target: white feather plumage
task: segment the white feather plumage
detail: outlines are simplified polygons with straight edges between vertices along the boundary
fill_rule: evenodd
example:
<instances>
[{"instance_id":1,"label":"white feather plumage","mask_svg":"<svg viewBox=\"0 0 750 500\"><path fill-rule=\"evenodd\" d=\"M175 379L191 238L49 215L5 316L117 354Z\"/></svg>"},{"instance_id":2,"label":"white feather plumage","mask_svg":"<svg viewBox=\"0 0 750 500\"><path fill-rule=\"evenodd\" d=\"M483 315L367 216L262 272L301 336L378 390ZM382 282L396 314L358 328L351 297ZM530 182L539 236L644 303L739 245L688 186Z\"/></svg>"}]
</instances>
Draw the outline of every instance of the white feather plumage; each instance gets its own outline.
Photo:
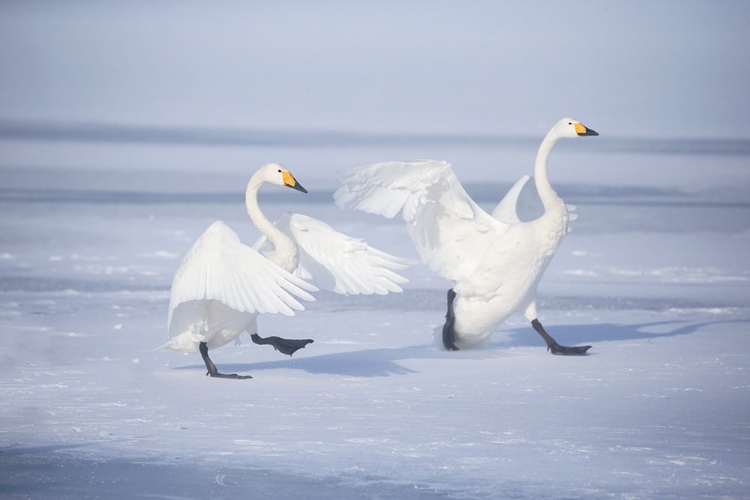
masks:
<instances>
[{"instance_id":1,"label":"white feather plumage","mask_svg":"<svg viewBox=\"0 0 750 500\"><path fill-rule=\"evenodd\" d=\"M515 311L522 311L530 321L536 319L536 290L541 277L567 231L568 213L565 205L552 188L547 178L547 158L554 144L562 138L583 135L579 130L587 131L579 122L566 118L558 122L549 132L540 146L535 167L535 177L525 176L514 185L490 216L467 195L448 162L423 160L407 162L385 162L347 170L340 175L341 186L334 195L338 207L360 210L392 218L400 212L413 242L423 261L437 274L454 282L456 346L463 347L484 344L502 321Z\"/></svg>"},{"instance_id":2,"label":"white feather plumage","mask_svg":"<svg viewBox=\"0 0 750 500\"><path fill-rule=\"evenodd\" d=\"M371 294L385 295L390 292L402 292L400 284L405 283L407 279L394 272L406 268L407 260L386 253L372 247L360 240L336 231L324 222L301 214L289 213L284 215L275 222L275 226L295 243L299 251L299 267L294 271L295 275L315 283L319 288L346 295ZM264 235L253 247L261 251L268 251L272 245Z\"/></svg>"},{"instance_id":3,"label":"white feather plumage","mask_svg":"<svg viewBox=\"0 0 750 500\"><path fill-rule=\"evenodd\" d=\"M310 292L318 291L317 282L323 288L344 294L383 294L402 291L398 284L407 280L395 272L404 268L406 261L378 250L361 241L337 232L321 221L299 214L284 215L275 225L266 219L257 204L257 191L266 182L287 186L285 179L296 182L288 171L279 164L263 165L251 178L246 191L246 205L249 216L264 235L252 248L241 243L236 233L221 221L214 222L196 241L185 256L173 280L169 307L168 328L171 340L162 347L189 352L196 352L200 343L205 342L209 349L217 348L233 340L244 331L255 334L257 314L279 314L290 316L305 309L299 300L314 301Z\"/></svg>"}]
</instances>

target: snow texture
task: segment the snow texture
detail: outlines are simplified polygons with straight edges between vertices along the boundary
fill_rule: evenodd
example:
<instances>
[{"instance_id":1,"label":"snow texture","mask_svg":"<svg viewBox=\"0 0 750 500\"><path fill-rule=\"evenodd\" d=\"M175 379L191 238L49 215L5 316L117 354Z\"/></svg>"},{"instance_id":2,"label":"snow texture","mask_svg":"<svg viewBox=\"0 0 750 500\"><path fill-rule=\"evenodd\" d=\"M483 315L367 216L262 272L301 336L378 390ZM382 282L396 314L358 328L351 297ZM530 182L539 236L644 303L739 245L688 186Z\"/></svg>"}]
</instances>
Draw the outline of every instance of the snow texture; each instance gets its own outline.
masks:
<instances>
[{"instance_id":1,"label":"snow texture","mask_svg":"<svg viewBox=\"0 0 750 500\"><path fill-rule=\"evenodd\" d=\"M344 297L323 291L296 316L264 315L259 318L259 334L316 340L290 358L248 341L211 352L220 371L253 375L245 381L209 379L199 355L154 350L165 342L170 283L184 253L213 220L225 220L247 242L259 236L246 216L240 195L251 170L182 175L157 170L128 175L122 171L57 172L53 187L45 169L19 171L8 166L0 171L0 398L0 496L4 498L311 498L340 499L623 498L743 498L750 492L750 344L746 343L750 314L750 229L748 157L583 153L555 155L550 177L565 201L577 205L579 217L540 284L539 320L562 345L593 344L586 357L555 357L546 352L543 342L519 314L500 326L487 349L446 352L433 346L432 331L443 323L447 283L419 263L402 272L410 281L401 295ZM330 186L302 203L299 193L274 192L260 202L272 220L288 210L308 214L396 256L417 259L402 222L336 209ZM480 205L490 211L513 181L498 168L497 183L472 184L474 166L446 157ZM202 188L215 176L234 180L221 196ZM320 159L343 154L320 148L293 153ZM611 168L613 182L597 182L588 174ZM385 147L374 160L408 159ZM650 177L637 165L644 161L661 166ZM613 170L617 164L634 164L628 175ZM117 193L100 187L117 177Z\"/></svg>"}]
</instances>

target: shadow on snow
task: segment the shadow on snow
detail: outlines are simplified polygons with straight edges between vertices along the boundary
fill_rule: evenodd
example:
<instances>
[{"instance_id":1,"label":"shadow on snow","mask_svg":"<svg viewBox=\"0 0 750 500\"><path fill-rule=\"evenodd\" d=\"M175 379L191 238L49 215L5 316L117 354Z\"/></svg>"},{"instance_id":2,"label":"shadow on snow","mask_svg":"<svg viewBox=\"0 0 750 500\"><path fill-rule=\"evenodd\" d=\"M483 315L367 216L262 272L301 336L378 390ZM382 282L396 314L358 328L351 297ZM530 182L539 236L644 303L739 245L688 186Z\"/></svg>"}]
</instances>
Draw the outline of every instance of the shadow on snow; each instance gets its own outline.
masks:
<instances>
[{"instance_id":1,"label":"shadow on snow","mask_svg":"<svg viewBox=\"0 0 750 500\"><path fill-rule=\"evenodd\" d=\"M397 348L379 348L328 354L296 359L281 359L277 361L238 364L224 363L219 364L220 371L230 373L235 372L242 373L273 369L294 369L316 374L332 374L346 376L369 377L377 377L415 373L417 371L401 365L398 361L418 359L455 359L459 356L466 359L484 359L498 356L501 351L493 350L468 350L455 353L449 353L438 349L432 346L423 345ZM202 363L176 368L180 370L198 370L205 371L205 367Z\"/></svg>"},{"instance_id":2,"label":"shadow on snow","mask_svg":"<svg viewBox=\"0 0 750 500\"><path fill-rule=\"evenodd\" d=\"M749 319L738 319L696 322L688 320L681 320L674 319L649 322L638 324L615 324L611 323L597 324L567 325L545 325L548 333L563 345L573 345L592 344L596 350L596 343L613 341L636 340L646 340L671 337L690 334L700 329L727 323L750 323ZM543 341L530 326L507 331L510 335L510 340L491 342L490 347L499 349L513 347L544 346Z\"/></svg>"},{"instance_id":3,"label":"shadow on snow","mask_svg":"<svg viewBox=\"0 0 750 500\"><path fill-rule=\"evenodd\" d=\"M345 376L376 377L417 373L414 369L401 365L399 361L432 359L437 360L470 360L489 359L512 355L509 348L538 346L538 356L548 356L544 343L531 326L504 331L510 338L492 342L486 349L467 349L456 352L448 352L431 345L424 345L395 348L377 348L266 362L248 363L220 364L220 370L229 373L245 373L276 369L293 369L315 374L332 374ZM629 340L647 340L692 334L700 329L726 323L749 323L747 319L698 322L667 320L635 324L618 325L613 323L550 326L548 331L560 343L566 345L593 344L593 351L587 355L596 355L596 343ZM175 368L179 370L193 370L206 371L203 363Z\"/></svg>"}]
</instances>

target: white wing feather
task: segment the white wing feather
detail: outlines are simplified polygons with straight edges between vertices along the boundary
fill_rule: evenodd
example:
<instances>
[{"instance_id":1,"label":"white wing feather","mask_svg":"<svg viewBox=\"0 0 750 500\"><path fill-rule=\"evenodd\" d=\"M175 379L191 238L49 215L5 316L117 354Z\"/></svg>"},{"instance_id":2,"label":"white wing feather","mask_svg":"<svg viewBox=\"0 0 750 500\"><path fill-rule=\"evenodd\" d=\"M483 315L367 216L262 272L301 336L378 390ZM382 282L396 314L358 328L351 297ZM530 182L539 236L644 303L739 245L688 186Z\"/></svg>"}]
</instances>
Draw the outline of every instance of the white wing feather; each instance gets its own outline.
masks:
<instances>
[{"instance_id":1,"label":"white wing feather","mask_svg":"<svg viewBox=\"0 0 750 500\"><path fill-rule=\"evenodd\" d=\"M531 221L539 217L544 214L544 208L535 186L534 177L526 175L522 177L513 185L493 211L492 216L497 219L508 224L514 224Z\"/></svg>"},{"instance_id":2,"label":"white wing feather","mask_svg":"<svg viewBox=\"0 0 750 500\"><path fill-rule=\"evenodd\" d=\"M390 292L402 292L400 285L408 280L395 272L405 268L407 261L376 249L364 242L336 231L322 221L300 214L284 214L275 224L277 228L294 241L299 251L299 266L294 274L309 280L318 287L342 294L373 294L384 295ZM270 251L273 247L264 236L253 247L260 251Z\"/></svg>"},{"instance_id":3,"label":"white wing feather","mask_svg":"<svg viewBox=\"0 0 750 500\"><path fill-rule=\"evenodd\" d=\"M515 183L492 212L492 216L497 219L508 224L514 224L532 221L542 216L545 210L535 184L533 176L525 175ZM578 219L578 214L572 213L578 209L575 205L565 204L568 211L568 222ZM571 232L571 227L567 226L567 232Z\"/></svg>"},{"instance_id":4,"label":"white wing feather","mask_svg":"<svg viewBox=\"0 0 750 500\"><path fill-rule=\"evenodd\" d=\"M293 310L305 310L296 298L311 301L315 299L306 291L317 291L315 287L275 265L255 250L241 243L236 233L221 221L216 221L202 234L189 250L175 276L172 284L168 322L171 330L173 312L181 303L197 300L216 300L237 311L251 313L279 313L290 316L294 314Z\"/></svg>"},{"instance_id":5,"label":"white wing feather","mask_svg":"<svg viewBox=\"0 0 750 500\"><path fill-rule=\"evenodd\" d=\"M459 281L470 277L481 261L484 255L507 229L508 224L495 219L478 206L467 194L456 177L449 163L439 161L422 160L409 162L385 162L344 171L340 178L342 185L334 195L337 205L342 208L351 208L392 218L401 211L411 237L423 261L436 273L450 280Z\"/></svg>"}]
</instances>

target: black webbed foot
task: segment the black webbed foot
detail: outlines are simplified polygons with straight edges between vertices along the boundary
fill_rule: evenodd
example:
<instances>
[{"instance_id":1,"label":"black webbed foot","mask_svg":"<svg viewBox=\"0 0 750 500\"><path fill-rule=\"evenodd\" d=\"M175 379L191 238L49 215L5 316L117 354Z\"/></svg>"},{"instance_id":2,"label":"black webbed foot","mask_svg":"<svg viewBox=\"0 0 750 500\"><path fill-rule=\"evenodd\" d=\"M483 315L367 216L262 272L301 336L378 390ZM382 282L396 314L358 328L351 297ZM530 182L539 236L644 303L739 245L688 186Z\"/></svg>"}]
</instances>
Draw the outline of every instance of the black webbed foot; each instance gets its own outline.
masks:
<instances>
[{"instance_id":1,"label":"black webbed foot","mask_svg":"<svg viewBox=\"0 0 750 500\"><path fill-rule=\"evenodd\" d=\"M314 342L312 339L287 339L274 336L263 338L256 333L251 335L252 341L257 344L262 345L271 344L274 348L274 349L284 354L291 356L298 350Z\"/></svg>"},{"instance_id":2,"label":"black webbed foot","mask_svg":"<svg viewBox=\"0 0 750 500\"><path fill-rule=\"evenodd\" d=\"M555 342L551 345L547 345L547 350L556 355L585 355L586 353L592 346L589 345L585 346L575 346L571 347L567 346L561 346Z\"/></svg>"},{"instance_id":3,"label":"black webbed foot","mask_svg":"<svg viewBox=\"0 0 750 500\"><path fill-rule=\"evenodd\" d=\"M248 375L229 374L225 374L218 372L217 368L208 355L208 348L206 342L201 342L199 345L199 350L206 365L207 371L206 376L210 376L213 378L242 379L251 379L252 377Z\"/></svg>"},{"instance_id":4,"label":"black webbed foot","mask_svg":"<svg viewBox=\"0 0 750 500\"><path fill-rule=\"evenodd\" d=\"M453 302L456 296L456 294L453 289L449 289L447 296L447 305L446 322L443 328L442 337L443 344L446 350L452 351L456 351L460 349L455 344L455 316L453 308Z\"/></svg>"},{"instance_id":5,"label":"black webbed foot","mask_svg":"<svg viewBox=\"0 0 750 500\"><path fill-rule=\"evenodd\" d=\"M589 345L585 346L577 346L571 347L559 345L545 330L537 318L531 322L533 328L541 335L547 345L547 350L556 355L585 355L592 346Z\"/></svg>"},{"instance_id":6,"label":"black webbed foot","mask_svg":"<svg viewBox=\"0 0 750 500\"><path fill-rule=\"evenodd\" d=\"M211 372L207 372L206 376L210 376L216 378L239 379L249 379L253 378L253 377L249 375L227 374L221 373L217 371L212 373Z\"/></svg>"},{"instance_id":7,"label":"black webbed foot","mask_svg":"<svg viewBox=\"0 0 750 500\"><path fill-rule=\"evenodd\" d=\"M443 328L442 337L443 344L446 350L453 351L458 351L459 349L455 344L455 333L454 326L455 320L450 320L445 323Z\"/></svg>"}]
</instances>

